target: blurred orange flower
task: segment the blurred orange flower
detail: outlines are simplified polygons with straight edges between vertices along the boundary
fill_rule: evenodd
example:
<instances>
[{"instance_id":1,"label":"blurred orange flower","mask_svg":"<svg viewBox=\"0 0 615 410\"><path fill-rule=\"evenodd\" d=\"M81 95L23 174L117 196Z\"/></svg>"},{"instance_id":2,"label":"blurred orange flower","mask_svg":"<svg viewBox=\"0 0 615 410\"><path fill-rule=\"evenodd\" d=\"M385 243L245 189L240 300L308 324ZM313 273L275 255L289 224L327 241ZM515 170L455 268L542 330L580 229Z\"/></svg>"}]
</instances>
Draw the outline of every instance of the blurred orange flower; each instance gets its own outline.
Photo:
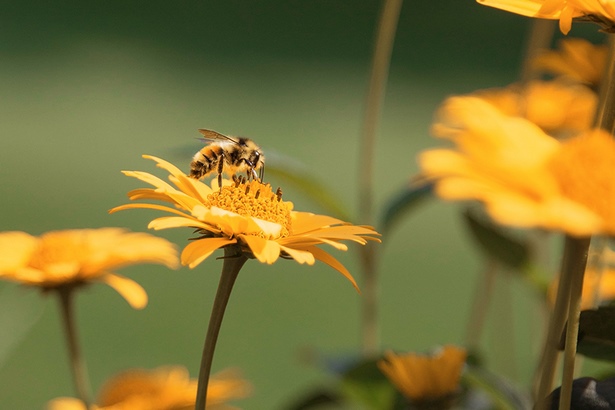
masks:
<instances>
[{"instance_id":1,"label":"blurred orange flower","mask_svg":"<svg viewBox=\"0 0 615 410\"><path fill-rule=\"evenodd\" d=\"M465 349L450 345L438 349L435 353L428 355L412 353L398 355L392 352L387 352L382 360L378 362L378 367L405 397L415 402L432 401L449 398L459 390L459 382L467 355Z\"/></svg>"},{"instance_id":2,"label":"blurred orange flower","mask_svg":"<svg viewBox=\"0 0 615 410\"><path fill-rule=\"evenodd\" d=\"M494 105L506 115L523 117L534 123L551 135L558 137L564 137L590 129L593 123L598 101L597 94L588 87L581 84L574 84L564 81L531 81L523 86L516 84L505 88L481 90L473 94L480 97Z\"/></svg>"},{"instance_id":3,"label":"blurred orange flower","mask_svg":"<svg viewBox=\"0 0 615 410\"><path fill-rule=\"evenodd\" d=\"M169 179L175 187L148 173L136 171L123 171L127 175L136 178L155 187L132 190L129 194L130 200L145 199L157 200L170 203L174 207L145 203L128 204L114 208L110 212L139 208L162 210L174 215L157 218L150 222L149 228L158 230L179 227L194 227L201 235L184 248L181 257L182 264L195 267L212 254L215 250L229 246L238 246L245 255L256 258L263 263L272 264L280 257L311 265L318 259L339 271L358 289L355 280L343 265L316 245L327 244L339 250L348 249L341 241L348 240L363 244L370 240L377 240L377 232L370 227L353 225L331 217L292 210L294 204L281 200L281 190L273 192L270 185L255 180L247 182L223 180L222 187L218 187L216 177L212 181L211 187L194 178L189 177L169 162L150 156L143 157L156 161L157 165L170 173Z\"/></svg>"},{"instance_id":4,"label":"blurred orange flower","mask_svg":"<svg viewBox=\"0 0 615 410\"><path fill-rule=\"evenodd\" d=\"M185 368L178 366L170 366L149 370L136 369L123 372L108 380L101 390L96 405L91 406L90 410L194 410L197 387L197 381L190 379L188 372ZM225 403L230 400L245 398L250 394L252 388L250 383L239 377L238 372L233 370L226 370L213 376L210 382L207 394L207 410L229 410L234 408ZM48 403L47 410L85 410L86 408L82 401L72 398L57 398Z\"/></svg>"},{"instance_id":5,"label":"blurred orange flower","mask_svg":"<svg viewBox=\"0 0 615 410\"><path fill-rule=\"evenodd\" d=\"M608 48L604 45L596 45L584 39L576 38L570 38L560 41L559 46L559 50L545 50L534 59L532 63L534 69L564 77L564 78L590 85L597 89L606 65Z\"/></svg>"},{"instance_id":6,"label":"blurred orange flower","mask_svg":"<svg viewBox=\"0 0 615 410\"><path fill-rule=\"evenodd\" d=\"M47 290L62 287L73 287L95 282L103 282L115 289L135 308L143 308L147 303L147 295L141 286L131 280L110 271L124 266L140 263L159 263L175 269L178 264L177 252L174 245L164 239L144 233L131 233L119 228L101 228L99 229L83 229L52 231L37 237L18 231L0 233L0 248L2 252L0 259L0 279L13 281Z\"/></svg>"},{"instance_id":7,"label":"blurred orange flower","mask_svg":"<svg viewBox=\"0 0 615 410\"><path fill-rule=\"evenodd\" d=\"M475 97L452 97L442 105L432 132L437 136L449 139L456 145L456 149L435 149L420 153L419 160L423 174L436 182L436 192L441 198L449 200L479 200L484 204L489 215L499 223L522 227L536 227L564 231L577 237L599 233L615 234L615 180L612 176L615 170L615 142L609 134L600 130L592 130L561 142L548 135L533 123L523 118L506 115L485 100Z\"/></svg>"},{"instance_id":8,"label":"blurred orange flower","mask_svg":"<svg viewBox=\"0 0 615 410\"><path fill-rule=\"evenodd\" d=\"M595 22L601 25L605 30L609 31L613 29L615 18L615 3L610 0L476 0L480 3L489 6L530 17L559 20L559 24L561 32L566 34L570 31L572 24L572 19L582 17L586 20Z\"/></svg>"}]
</instances>

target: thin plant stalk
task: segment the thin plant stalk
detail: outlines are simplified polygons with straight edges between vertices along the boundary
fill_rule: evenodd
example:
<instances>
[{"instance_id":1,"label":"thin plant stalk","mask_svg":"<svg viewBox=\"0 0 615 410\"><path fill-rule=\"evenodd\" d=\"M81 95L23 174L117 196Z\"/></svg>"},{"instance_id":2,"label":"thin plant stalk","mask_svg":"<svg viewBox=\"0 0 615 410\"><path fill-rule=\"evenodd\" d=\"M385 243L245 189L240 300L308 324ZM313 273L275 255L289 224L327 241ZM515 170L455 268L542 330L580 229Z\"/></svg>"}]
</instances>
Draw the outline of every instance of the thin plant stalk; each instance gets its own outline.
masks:
<instances>
[{"instance_id":1,"label":"thin plant stalk","mask_svg":"<svg viewBox=\"0 0 615 410\"><path fill-rule=\"evenodd\" d=\"M57 288L60 304L61 315L68 348L69 357L73 379L77 396L84 404L86 408L89 408L91 401L90 387L85 361L81 353L81 349L77 339L77 333L74 315L73 292L75 287L69 286Z\"/></svg>"},{"instance_id":2,"label":"thin plant stalk","mask_svg":"<svg viewBox=\"0 0 615 410\"><path fill-rule=\"evenodd\" d=\"M552 392L559 351L559 344L564 325L577 311L578 307L570 305L578 303L576 297L571 301L571 296L581 292L585 267L587 263L587 252L590 241L589 237L577 238L567 235L564 244L564 253L562 257L562 265L555 303L551 317L539 368L539 375L537 379L538 387L536 392L537 410L550 409L550 405L545 398ZM569 324L568 329L576 327L578 333L578 318L576 322L576 326L574 326L575 318ZM568 369L574 370L574 364L568 363ZM561 397L562 401L565 393L562 385ZM573 348L572 344L567 344L568 349ZM576 338L573 346L576 353ZM570 333L571 338L574 333ZM570 351L568 355L570 360Z\"/></svg>"},{"instance_id":3,"label":"thin plant stalk","mask_svg":"<svg viewBox=\"0 0 615 410\"><path fill-rule=\"evenodd\" d=\"M608 62L602 77L602 82L600 88L600 92L599 101L600 99L599 109L596 115L596 123L597 127L601 128L613 134L615 133L615 36L611 33L608 37Z\"/></svg>"},{"instance_id":4,"label":"thin plant stalk","mask_svg":"<svg viewBox=\"0 0 615 410\"><path fill-rule=\"evenodd\" d=\"M473 303L469 320L467 324L465 342L465 346L470 349L474 349L478 348L486 320L493 291L499 263L493 258L486 259L482 274L478 278L474 292Z\"/></svg>"},{"instance_id":5,"label":"thin plant stalk","mask_svg":"<svg viewBox=\"0 0 615 410\"><path fill-rule=\"evenodd\" d=\"M212 365L215 348L222 322L226 307L228 303L233 286L240 270L248 258L240 250L235 247L226 247L222 272L214 302L208 327L203 350L199 374L198 385L195 410L206 410L207 391Z\"/></svg>"},{"instance_id":6,"label":"thin plant stalk","mask_svg":"<svg viewBox=\"0 0 615 410\"><path fill-rule=\"evenodd\" d=\"M533 61L543 49L549 49L557 26L555 21L543 19L532 19L528 39L526 43L520 78L521 83L526 83L534 79L536 72L533 68Z\"/></svg>"},{"instance_id":7,"label":"thin plant stalk","mask_svg":"<svg viewBox=\"0 0 615 410\"><path fill-rule=\"evenodd\" d=\"M587 247L583 249L583 245L588 246L589 240L585 238L586 244L579 244L577 238L566 236L565 241L557 293L554 307L549 322L546 338L543 349L536 379L535 399L539 404L536 409L540 410L541 406L546 406L545 398L549 395L552 389L559 352L559 343L566 319L568 315L571 291L574 276L578 274L579 268L584 270L583 255L587 253ZM545 409L550 407L541 407Z\"/></svg>"},{"instance_id":8,"label":"thin plant stalk","mask_svg":"<svg viewBox=\"0 0 615 410\"><path fill-rule=\"evenodd\" d=\"M573 248L572 253L576 263L571 268L571 280L567 326L566 333L562 381L559 410L566 410L570 409L571 399L577 344L580 314L584 273L586 268L590 238L569 238L570 241L574 241L571 245Z\"/></svg>"},{"instance_id":9,"label":"thin plant stalk","mask_svg":"<svg viewBox=\"0 0 615 410\"><path fill-rule=\"evenodd\" d=\"M384 0L377 31L364 117L361 140L359 171L359 220L364 224L374 225L373 204L373 183L374 155L377 127L381 115L395 34L402 4L402 0ZM364 272L362 318L362 334L363 352L367 355L377 354L379 342L379 331L377 310L378 306L377 265L376 248L369 243L361 249L361 264Z\"/></svg>"}]
</instances>

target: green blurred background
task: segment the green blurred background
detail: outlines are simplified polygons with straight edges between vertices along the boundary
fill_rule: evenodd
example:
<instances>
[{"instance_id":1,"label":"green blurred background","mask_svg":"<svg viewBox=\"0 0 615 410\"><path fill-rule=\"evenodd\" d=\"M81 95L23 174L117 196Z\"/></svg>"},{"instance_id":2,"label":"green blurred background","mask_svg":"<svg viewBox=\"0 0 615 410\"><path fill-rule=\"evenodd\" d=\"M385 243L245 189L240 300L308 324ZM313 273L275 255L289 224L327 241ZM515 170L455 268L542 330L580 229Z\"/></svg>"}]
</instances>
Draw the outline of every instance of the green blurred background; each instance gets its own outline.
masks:
<instances>
[{"instance_id":1,"label":"green blurred background","mask_svg":"<svg viewBox=\"0 0 615 410\"><path fill-rule=\"evenodd\" d=\"M254 138L265 151L293 157L312 170L314 176L338 194L353 215L356 211L358 144L373 38L380 5L376 0L202 1L66 1L59 2L25 1L0 3L0 181L1 191L0 228L38 234L55 229L119 226L142 232L156 212L128 211L108 216L107 210L127 201L126 191L144 185L122 175L120 169L154 171L153 163L140 157L147 152L187 168L191 155L199 149L197 127ZM448 95L515 82L530 20L481 6L471 0L407 1L402 8L376 153L376 200L379 207L416 172L416 153L435 144L428 131L434 109ZM240 275L224 320L213 368L239 367L256 388L252 397L237 404L246 409L282 409L310 389L333 379L304 357L310 351L329 356L354 354L359 350L359 297L345 279L322 263L309 267L282 260L269 267L250 261ZM401 222L382 245L381 318L383 348L423 350L442 343L461 343L480 259L458 219L458 206L432 201ZM79 329L94 389L122 368L184 364L196 378L203 339L221 265L213 257L194 270L169 271L159 266L130 267L120 271L142 283L151 299L144 311L134 311L113 290L100 284L84 290L77 299ZM0 287L3 302L0 361L0 409L39 409L51 398L73 393L56 301L3 282ZM526 318L534 314L529 292L511 278L503 283L515 307L514 322L495 320L496 331L486 337L493 367L528 381L533 366ZM298 190L284 186L285 198L294 202L296 210L324 211ZM336 254L362 283L354 247L347 254ZM190 230L177 230L159 233L183 247ZM15 341L15 334L38 318L28 334Z\"/></svg>"}]
</instances>

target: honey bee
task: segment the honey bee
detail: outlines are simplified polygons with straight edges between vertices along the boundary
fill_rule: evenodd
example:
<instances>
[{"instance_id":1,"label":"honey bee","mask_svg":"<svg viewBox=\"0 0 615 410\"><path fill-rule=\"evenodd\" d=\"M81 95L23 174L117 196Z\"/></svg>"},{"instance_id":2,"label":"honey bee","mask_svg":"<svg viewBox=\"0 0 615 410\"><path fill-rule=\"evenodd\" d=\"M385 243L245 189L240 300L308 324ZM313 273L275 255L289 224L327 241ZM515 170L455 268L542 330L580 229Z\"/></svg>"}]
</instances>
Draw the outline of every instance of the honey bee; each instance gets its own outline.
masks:
<instances>
[{"instance_id":1,"label":"honey bee","mask_svg":"<svg viewBox=\"0 0 615 410\"><path fill-rule=\"evenodd\" d=\"M248 179L262 179L264 171L264 157L258 145L251 140L247 138L227 136L211 130L199 129L198 131L203 135L207 145L195 154L190 165L190 177L200 179L210 174L216 170L218 174L218 183L221 188L222 174L224 172L233 176L238 173L245 172ZM260 169L260 175L255 171Z\"/></svg>"}]
</instances>

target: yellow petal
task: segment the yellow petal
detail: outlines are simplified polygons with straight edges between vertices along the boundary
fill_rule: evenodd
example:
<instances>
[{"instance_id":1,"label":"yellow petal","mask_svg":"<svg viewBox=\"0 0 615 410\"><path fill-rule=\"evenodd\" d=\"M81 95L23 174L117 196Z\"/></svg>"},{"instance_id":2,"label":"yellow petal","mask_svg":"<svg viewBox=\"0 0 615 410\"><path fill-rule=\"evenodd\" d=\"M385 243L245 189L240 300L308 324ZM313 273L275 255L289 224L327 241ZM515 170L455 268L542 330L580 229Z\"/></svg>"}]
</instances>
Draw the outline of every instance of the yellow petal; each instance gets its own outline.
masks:
<instances>
[{"instance_id":1,"label":"yellow petal","mask_svg":"<svg viewBox=\"0 0 615 410\"><path fill-rule=\"evenodd\" d=\"M476 0L480 3L484 5L500 9L525 16L532 17L536 15L542 6L541 2L536 1L520 0Z\"/></svg>"},{"instance_id":2,"label":"yellow petal","mask_svg":"<svg viewBox=\"0 0 615 410\"><path fill-rule=\"evenodd\" d=\"M185 227L200 228L210 230L214 229L209 225L202 222L190 216L178 217L168 216L170 217L160 217L153 220L148 224L148 229L160 230L179 227Z\"/></svg>"},{"instance_id":3,"label":"yellow petal","mask_svg":"<svg viewBox=\"0 0 615 410\"><path fill-rule=\"evenodd\" d=\"M145 291L138 283L128 278L112 273L108 273L97 279L108 285L118 292L134 309L142 309L147 305L148 299L147 293Z\"/></svg>"},{"instance_id":4,"label":"yellow petal","mask_svg":"<svg viewBox=\"0 0 615 410\"><path fill-rule=\"evenodd\" d=\"M251 235L239 235L239 238L250 247L250 249L256 258L262 263L272 264L278 259L280 252L280 246L277 242Z\"/></svg>"},{"instance_id":5,"label":"yellow petal","mask_svg":"<svg viewBox=\"0 0 615 410\"><path fill-rule=\"evenodd\" d=\"M181 262L183 265L187 265L191 268L195 267L212 254L216 250L230 244L236 243L236 239L230 239L223 237L211 238L199 239L192 242L185 247L181 255Z\"/></svg>"},{"instance_id":6,"label":"yellow petal","mask_svg":"<svg viewBox=\"0 0 615 410\"><path fill-rule=\"evenodd\" d=\"M301 264L306 263L309 265L314 265L315 261L314 255L310 252L291 248L289 247L281 246L281 249L289 255L296 261Z\"/></svg>"},{"instance_id":7,"label":"yellow petal","mask_svg":"<svg viewBox=\"0 0 615 410\"><path fill-rule=\"evenodd\" d=\"M123 174L127 176L136 178L153 186L157 188L162 189L166 191L171 191L175 189L169 184L165 182L159 178L149 173L141 171L122 171Z\"/></svg>"},{"instance_id":8,"label":"yellow petal","mask_svg":"<svg viewBox=\"0 0 615 410\"><path fill-rule=\"evenodd\" d=\"M162 159L155 156L144 154L146 155L142 155L143 158L152 160L156 162L157 163L157 167L164 169L170 173L172 175L176 176L180 175L184 175L184 173L178 168L172 164L167 161Z\"/></svg>"},{"instance_id":9,"label":"yellow petal","mask_svg":"<svg viewBox=\"0 0 615 410\"><path fill-rule=\"evenodd\" d=\"M282 229L281 225L277 223L268 221L258 218L253 217L252 219L254 223L258 226L260 231L267 237L270 238L274 237L275 238L279 237ZM253 231L252 233L257 233Z\"/></svg>"},{"instance_id":10,"label":"yellow petal","mask_svg":"<svg viewBox=\"0 0 615 410\"><path fill-rule=\"evenodd\" d=\"M559 22L559 27L561 32L566 35L570 32L572 24L572 18L575 13L575 9L569 6L564 8L561 14Z\"/></svg>"},{"instance_id":11,"label":"yellow petal","mask_svg":"<svg viewBox=\"0 0 615 410\"><path fill-rule=\"evenodd\" d=\"M159 210L179 215L186 218L186 214L176 209L165 206L155 204L139 203L134 203L132 204L128 204L115 207L108 211L111 214L122 210L133 209L150 209Z\"/></svg>"},{"instance_id":12,"label":"yellow petal","mask_svg":"<svg viewBox=\"0 0 615 410\"><path fill-rule=\"evenodd\" d=\"M47 403L47 410L87 410L86 406L84 405L83 401L78 399L65 397L60 397L62 398L57 398L52 400ZM92 406L92 410L98 409L98 406Z\"/></svg>"},{"instance_id":13,"label":"yellow petal","mask_svg":"<svg viewBox=\"0 0 615 410\"><path fill-rule=\"evenodd\" d=\"M329 226L346 224L346 223L338 219L324 215L316 215L312 213L295 211L291 213L292 218L293 234L299 234L324 227Z\"/></svg>"},{"instance_id":14,"label":"yellow petal","mask_svg":"<svg viewBox=\"0 0 615 410\"><path fill-rule=\"evenodd\" d=\"M6 273L12 272L21 267L25 266L38 245L39 241L36 237L30 235L24 232L14 231L0 233L0 276Z\"/></svg>"},{"instance_id":15,"label":"yellow petal","mask_svg":"<svg viewBox=\"0 0 615 410\"><path fill-rule=\"evenodd\" d=\"M167 194L162 191L156 189L150 188L140 188L129 191L127 195L130 200L150 199L162 201L169 202L171 201Z\"/></svg>"},{"instance_id":16,"label":"yellow petal","mask_svg":"<svg viewBox=\"0 0 615 410\"><path fill-rule=\"evenodd\" d=\"M376 234L374 230L366 227L353 225L349 225L347 226L340 226L328 227L312 231L303 235L307 237L320 238L332 240L350 240L362 244L366 244L368 236L358 236L361 235L374 235Z\"/></svg>"}]
</instances>

